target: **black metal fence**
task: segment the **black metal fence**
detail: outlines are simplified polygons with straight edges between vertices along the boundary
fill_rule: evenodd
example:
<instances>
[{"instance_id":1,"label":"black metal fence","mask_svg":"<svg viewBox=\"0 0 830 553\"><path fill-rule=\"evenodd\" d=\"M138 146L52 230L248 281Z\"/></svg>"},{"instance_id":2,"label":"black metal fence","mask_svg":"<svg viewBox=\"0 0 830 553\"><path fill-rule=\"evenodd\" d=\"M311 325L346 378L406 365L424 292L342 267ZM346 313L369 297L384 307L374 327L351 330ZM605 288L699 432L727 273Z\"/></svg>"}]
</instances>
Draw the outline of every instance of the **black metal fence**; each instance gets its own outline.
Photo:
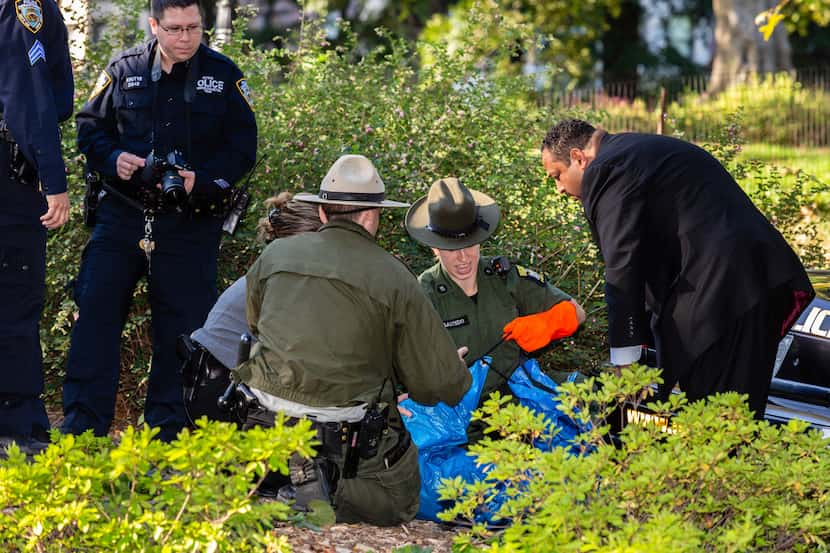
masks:
<instances>
[{"instance_id":1,"label":"black metal fence","mask_svg":"<svg viewBox=\"0 0 830 553\"><path fill-rule=\"evenodd\" d=\"M718 94L709 93L709 74L697 74L676 78L647 81L617 82L567 91L548 91L539 96L543 105L561 108L589 108L599 112L602 126L613 132L630 131L678 134L689 140L700 142L714 140L723 129L730 114L740 111L744 139L748 142L768 144L772 146L817 147L830 147L830 65L777 73L746 75Z\"/></svg>"}]
</instances>

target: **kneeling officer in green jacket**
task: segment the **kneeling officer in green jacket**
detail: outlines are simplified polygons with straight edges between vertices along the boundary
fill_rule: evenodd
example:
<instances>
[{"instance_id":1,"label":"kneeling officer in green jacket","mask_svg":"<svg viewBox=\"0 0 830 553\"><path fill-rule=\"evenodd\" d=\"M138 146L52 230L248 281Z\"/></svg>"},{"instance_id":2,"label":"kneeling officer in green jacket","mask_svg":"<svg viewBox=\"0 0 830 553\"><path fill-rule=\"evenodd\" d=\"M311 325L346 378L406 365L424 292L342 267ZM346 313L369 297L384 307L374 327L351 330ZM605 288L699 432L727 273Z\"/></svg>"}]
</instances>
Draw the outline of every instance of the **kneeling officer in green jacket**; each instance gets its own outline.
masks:
<instances>
[{"instance_id":1,"label":"kneeling officer in green jacket","mask_svg":"<svg viewBox=\"0 0 830 553\"><path fill-rule=\"evenodd\" d=\"M418 402L433 405L440 401L455 406L471 384L471 376L441 320L409 270L375 242L381 208L409 206L385 199L384 184L372 163L364 156L346 155L336 161L323 180L318 194L297 194L294 199L319 204L319 216L324 224L319 230L272 242L247 273L247 320L257 339L248 361L237 368L235 377L246 385L258 404L248 411L247 424L273 424L275 413L281 412L292 419L312 418L321 444L315 461L292 458L289 466L299 508L312 499L329 496L339 522L367 522L379 525L395 525L412 519L418 510L420 479L416 451L395 407L398 386Z\"/></svg>"}]
</instances>

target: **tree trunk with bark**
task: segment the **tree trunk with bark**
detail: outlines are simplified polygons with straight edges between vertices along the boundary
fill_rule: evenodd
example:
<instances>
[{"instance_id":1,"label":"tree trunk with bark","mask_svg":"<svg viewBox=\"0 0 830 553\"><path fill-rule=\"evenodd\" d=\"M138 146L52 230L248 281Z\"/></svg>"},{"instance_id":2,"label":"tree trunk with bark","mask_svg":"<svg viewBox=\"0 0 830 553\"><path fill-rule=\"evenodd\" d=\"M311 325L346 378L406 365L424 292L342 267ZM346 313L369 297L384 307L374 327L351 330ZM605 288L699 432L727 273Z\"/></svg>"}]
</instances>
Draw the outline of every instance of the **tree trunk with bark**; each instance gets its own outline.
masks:
<instances>
[{"instance_id":1,"label":"tree trunk with bark","mask_svg":"<svg viewBox=\"0 0 830 553\"><path fill-rule=\"evenodd\" d=\"M762 73L791 70L792 66L790 43L784 25L779 25L768 42L764 40L755 23L755 17L775 4L778 0L713 0L712 4L715 17L715 49L708 92L714 94L722 91L731 84L744 81L751 73Z\"/></svg>"}]
</instances>

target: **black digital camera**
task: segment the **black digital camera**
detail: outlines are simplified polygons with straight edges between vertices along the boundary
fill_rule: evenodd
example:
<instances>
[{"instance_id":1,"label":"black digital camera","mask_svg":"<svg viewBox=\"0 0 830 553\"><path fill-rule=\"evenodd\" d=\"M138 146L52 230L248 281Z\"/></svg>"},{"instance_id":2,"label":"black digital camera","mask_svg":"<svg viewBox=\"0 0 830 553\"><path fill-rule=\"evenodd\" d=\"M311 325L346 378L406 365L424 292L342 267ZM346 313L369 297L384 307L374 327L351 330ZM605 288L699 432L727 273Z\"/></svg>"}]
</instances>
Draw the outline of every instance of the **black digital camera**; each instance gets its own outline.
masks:
<instances>
[{"instance_id":1,"label":"black digital camera","mask_svg":"<svg viewBox=\"0 0 830 553\"><path fill-rule=\"evenodd\" d=\"M182 207L186 202L188 197L183 178L177 171L182 170L189 170L190 168L183 156L178 150L173 150L164 156L156 155L152 150L147 157L141 176L143 183L149 186L153 186L157 183L161 183L162 197L165 205L178 208Z\"/></svg>"}]
</instances>

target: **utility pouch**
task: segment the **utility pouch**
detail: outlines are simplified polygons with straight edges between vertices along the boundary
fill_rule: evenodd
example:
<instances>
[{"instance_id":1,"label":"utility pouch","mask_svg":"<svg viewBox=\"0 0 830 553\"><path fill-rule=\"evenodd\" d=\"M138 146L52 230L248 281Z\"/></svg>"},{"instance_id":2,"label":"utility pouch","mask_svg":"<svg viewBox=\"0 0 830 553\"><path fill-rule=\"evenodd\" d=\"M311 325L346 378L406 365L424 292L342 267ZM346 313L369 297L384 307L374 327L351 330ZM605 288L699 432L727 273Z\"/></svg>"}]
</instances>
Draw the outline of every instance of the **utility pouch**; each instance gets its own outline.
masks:
<instances>
[{"instance_id":1,"label":"utility pouch","mask_svg":"<svg viewBox=\"0 0 830 553\"><path fill-rule=\"evenodd\" d=\"M360 423L359 440L359 456L363 459L370 459L375 457L378 453L378 446L384 430L387 428L387 423L389 411L389 406L385 405L382 409L378 409L376 405L369 408Z\"/></svg>"},{"instance_id":2,"label":"utility pouch","mask_svg":"<svg viewBox=\"0 0 830 553\"><path fill-rule=\"evenodd\" d=\"M85 176L85 191L83 201L83 216L84 224L88 227L94 227L95 223L95 213L101 201L106 194L104 187L103 179L100 174L94 171L87 169Z\"/></svg>"}]
</instances>

